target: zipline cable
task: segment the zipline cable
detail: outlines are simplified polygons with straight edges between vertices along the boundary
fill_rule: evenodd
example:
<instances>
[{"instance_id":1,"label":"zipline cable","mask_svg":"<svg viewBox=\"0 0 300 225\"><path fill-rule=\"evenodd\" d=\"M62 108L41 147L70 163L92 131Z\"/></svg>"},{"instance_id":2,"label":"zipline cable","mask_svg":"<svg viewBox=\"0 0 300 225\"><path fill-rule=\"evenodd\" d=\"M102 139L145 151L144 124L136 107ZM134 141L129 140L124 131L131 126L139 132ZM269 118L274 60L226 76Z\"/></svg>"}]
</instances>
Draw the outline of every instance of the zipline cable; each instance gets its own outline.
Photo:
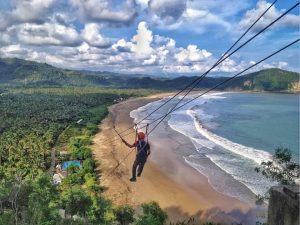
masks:
<instances>
[{"instance_id":1,"label":"zipline cable","mask_svg":"<svg viewBox=\"0 0 300 225\"><path fill-rule=\"evenodd\" d=\"M215 67L228 58L233 54L250 42L274 24L295 8L300 4L300 2L298 2L273 21L269 24L266 26L256 34L250 38L245 42L228 55L224 54L218 62L206 72L203 74L198 78L197 79L197 83L195 82L192 83L194 84L192 87L184 96L184 97L180 99L178 103L176 104L174 108L181 102L184 98L185 97L200 83L204 76L205 76ZM167 115L166 115L159 118L160 119L164 119ZM173 99L173 98L178 95L174 95L171 99L167 100L169 101ZM158 120L159 119L152 121L150 124L152 124ZM122 137L126 136L132 133L132 132L129 133L122 136ZM144 128L147 126L144 126L140 128ZM160 106L160 107L164 105L164 104ZM254 21L257 22L258 20ZM180 94L182 92L181 90ZM126 132L128 130L127 128ZM250 30L249 28L248 31ZM122 133L121 131L120 134ZM107 139L110 140L112 139ZM225 59L224 57L225 55Z\"/></svg>"},{"instance_id":2,"label":"zipline cable","mask_svg":"<svg viewBox=\"0 0 300 225\"><path fill-rule=\"evenodd\" d=\"M297 43L300 39L296 39L296 40L280 49L270 55L266 57L254 64L250 66L244 70L220 83L216 85L212 88L204 92L188 101L182 105L168 112L167 115L179 109L195 100L199 98L205 94L213 90L226 83L239 76L246 71L250 69L264 61L268 59L282 51L291 46ZM149 136L157 126L162 122L165 117L164 118L160 120L158 124L156 124L149 132Z\"/></svg>"},{"instance_id":3,"label":"zipline cable","mask_svg":"<svg viewBox=\"0 0 300 225\"><path fill-rule=\"evenodd\" d=\"M249 39L243 44L241 45L228 55L220 61L217 62L218 64L226 59L247 44L255 38L262 33L280 19L292 10L299 5L299 2L292 7L275 20L267 26L261 30L256 34ZM170 112L178 106L180 102L182 102L187 95L195 88L208 73L214 68L216 64L202 76L201 77L202 79L201 79L195 84L191 88L182 98L180 98L178 102L171 108ZM168 112L160 121L156 126L158 126L169 114Z\"/></svg>"},{"instance_id":4,"label":"zipline cable","mask_svg":"<svg viewBox=\"0 0 300 225\"><path fill-rule=\"evenodd\" d=\"M239 76L243 73L247 71L266 60L283 51L284 50L300 41L300 39L299 38L294 41L278 50L264 58L252 65L248 67L242 71L231 77L216 85L208 90L193 98L187 102L180 106L176 108L172 111L169 111L168 114L169 114L183 107L188 104L204 95L211 91L228 82ZM113 170L108 174L109 176L125 161L134 150L134 149L127 154L125 158L123 158ZM149 131L148 135L150 135L157 127L162 121L161 119L158 124Z\"/></svg>"},{"instance_id":5,"label":"zipline cable","mask_svg":"<svg viewBox=\"0 0 300 225\"><path fill-rule=\"evenodd\" d=\"M214 65L214 67L218 65L223 61L221 61L237 44L252 28L269 10L278 0L275 0L252 24L235 42L222 56ZM161 108L168 103L173 99L195 83L199 81L199 78L201 82L202 78L201 78L204 74L201 75L201 76L197 78L182 89L161 105L146 116L136 123L136 124L140 124L143 121L148 118L156 112ZM122 134L133 128L133 126L132 126L118 133L121 134Z\"/></svg>"}]
</instances>

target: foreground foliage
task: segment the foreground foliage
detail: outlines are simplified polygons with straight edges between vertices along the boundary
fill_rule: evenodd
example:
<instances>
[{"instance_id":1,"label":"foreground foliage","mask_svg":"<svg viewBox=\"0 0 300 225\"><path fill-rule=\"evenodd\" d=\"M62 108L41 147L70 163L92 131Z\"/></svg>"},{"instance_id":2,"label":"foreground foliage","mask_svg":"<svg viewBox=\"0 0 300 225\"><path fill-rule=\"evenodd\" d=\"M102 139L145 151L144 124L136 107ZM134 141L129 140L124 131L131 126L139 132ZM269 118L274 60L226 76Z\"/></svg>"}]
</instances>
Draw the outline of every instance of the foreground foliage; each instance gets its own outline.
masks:
<instances>
[{"instance_id":1,"label":"foreground foliage","mask_svg":"<svg viewBox=\"0 0 300 225\"><path fill-rule=\"evenodd\" d=\"M92 137L98 130L97 124L107 115L107 107L117 101L133 96L142 95L146 92L132 92L125 90L82 89L71 89L67 88L58 90L50 89L14 89L5 94L0 96L0 175L0 224L48 225L61 224L110 224L115 218L112 204L102 196L102 188L97 182L95 170L96 163L93 158L90 147ZM53 169L50 162L54 160L81 160L83 169L71 167L67 169L69 174L60 186L53 186L52 178L47 171ZM68 155L59 155L60 150L67 150ZM58 210L63 208L65 216L61 217ZM78 216L78 220L71 219L74 215ZM56 159L52 157L51 152L56 154Z\"/></svg>"},{"instance_id":2,"label":"foreground foliage","mask_svg":"<svg viewBox=\"0 0 300 225\"><path fill-rule=\"evenodd\" d=\"M273 157L273 161L266 161L261 163L261 167L259 167L255 168L256 172L260 172L265 176L283 185L288 185L295 184L296 180L299 179L300 175L300 168L299 164L293 161L291 152L289 149L285 148L277 148Z\"/></svg>"},{"instance_id":3,"label":"foreground foliage","mask_svg":"<svg viewBox=\"0 0 300 225\"><path fill-rule=\"evenodd\" d=\"M94 159L90 147L93 135L98 132L98 125L108 112L107 107L114 103L128 98L132 96L139 96L149 94L153 91L104 89L92 88L16 88L12 89L6 89L4 94L0 95L0 224L11 225L103 225L117 224L126 225L130 224L139 225L167 225L167 215L154 201L141 206L143 212L139 214L130 206L115 207L102 195L103 187L99 184L95 170L97 163ZM82 169L72 165L68 169L68 175L59 186L54 185L52 181L53 161L60 162L68 160L81 160ZM195 220L191 220L174 223L174 225L195 225ZM68 154L59 154L66 151Z\"/></svg>"}]
</instances>

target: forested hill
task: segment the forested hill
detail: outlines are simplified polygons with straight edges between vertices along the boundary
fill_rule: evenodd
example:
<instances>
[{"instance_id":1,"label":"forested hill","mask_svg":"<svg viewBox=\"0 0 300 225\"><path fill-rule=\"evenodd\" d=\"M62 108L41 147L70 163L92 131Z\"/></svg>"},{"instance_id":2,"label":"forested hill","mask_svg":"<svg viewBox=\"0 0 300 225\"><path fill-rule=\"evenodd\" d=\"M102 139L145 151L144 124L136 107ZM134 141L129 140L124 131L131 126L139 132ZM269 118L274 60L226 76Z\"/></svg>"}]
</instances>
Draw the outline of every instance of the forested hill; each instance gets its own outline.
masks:
<instances>
[{"instance_id":1,"label":"forested hill","mask_svg":"<svg viewBox=\"0 0 300 225\"><path fill-rule=\"evenodd\" d=\"M0 84L3 86L27 86L31 87L40 86L95 86L121 88L140 88L166 90L173 90L182 88L195 79L197 77L180 77L172 79L160 78L156 78L147 76L135 75L127 75L115 73L103 72L78 71L61 69L45 64L29 61L13 58L0 58ZM300 91L299 78L299 73L291 72L279 69L267 69L245 75L233 80L225 86L222 86L218 89L237 90L273 91ZM221 77L216 78L210 77L205 77L198 88L210 88L221 82L227 78Z\"/></svg>"}]
</instances>

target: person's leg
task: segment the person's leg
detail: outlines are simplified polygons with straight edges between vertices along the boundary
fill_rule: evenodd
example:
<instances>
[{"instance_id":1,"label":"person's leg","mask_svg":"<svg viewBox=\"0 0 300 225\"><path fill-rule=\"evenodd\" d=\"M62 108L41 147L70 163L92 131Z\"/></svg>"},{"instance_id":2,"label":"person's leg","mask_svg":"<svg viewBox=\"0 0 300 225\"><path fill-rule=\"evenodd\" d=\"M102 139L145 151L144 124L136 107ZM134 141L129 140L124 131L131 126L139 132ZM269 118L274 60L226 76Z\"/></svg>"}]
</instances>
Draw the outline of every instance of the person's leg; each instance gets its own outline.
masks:
<instances>
[{"instance_id":1,"label":"person's leg","mask_svg":"<svg viewBox=\"0 0 300 225\"><path fill-rule=\"evenodd\" d=\"M136 171L138 164L138 162L136 158L135 160L132 167L132 179L131 177L130 181L136 181Z\"/></svg>"},{"instance_id":2,"label":"person's leg","mask_svg":"<svg viewBox=\"0 0 300 225\"><path fill-rule=\"evenodd\" d=\"M141 161L143 162L139 162L138 166L139 164L138 168L138 172L137 176L140 177L142 173L144 166L146 162L147 161Z\"/></svg>"}]
</instances>

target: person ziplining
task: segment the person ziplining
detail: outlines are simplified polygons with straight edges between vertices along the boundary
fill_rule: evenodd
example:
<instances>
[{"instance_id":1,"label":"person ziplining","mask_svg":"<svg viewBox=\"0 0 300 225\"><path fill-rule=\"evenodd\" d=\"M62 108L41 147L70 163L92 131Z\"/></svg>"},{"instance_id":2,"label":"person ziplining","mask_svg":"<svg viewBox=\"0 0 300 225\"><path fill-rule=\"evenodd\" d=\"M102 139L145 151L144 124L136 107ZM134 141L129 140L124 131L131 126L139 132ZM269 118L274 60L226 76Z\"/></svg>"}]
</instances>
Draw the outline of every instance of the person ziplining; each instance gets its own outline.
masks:
<instances>
[{"instance_id":1,"label":"person ziplining","mask_svg":"<svg viewBox=\"0 0 300 225\"><path fill-rule=\"evenodd\" d=\"M187 92L183 97L179 98L178 102L164 115L152 121L150 124L156 123L154 127L148 132L148 126L150 125L140 127L142 128L146 127L146 136L142 131L138 133L136 128L136 141L131 145L124 140L123 137L128 135L132 133L132 132L123 134L133 128L131 127L119 133L115 130L117 134L126 145L131 148L136 147L137 154L132 169L132 177L129 181L136 181L136 170L138 166L138 176L140 176L147 159L150 154L150 147L149 143L144 140L145 136L148 137L169 114L185 106L191 102L195 100L209 92L214 90L241 75L245 72L249 70L258 65L291 46L299 42L300 40L299 38L255 63L251 65L245 69L223 81L194 97L188 101L181 105L178 104L183 101L188 94L200 83L205 76L217 66L246 45L274 24L285 16L291 11L295 8L299 6L300 2L298 2L291 7L270 23L246 41L234 50L231 53L230 51L249 31L265 14L275 3L278 0L274 0L274 1L260 16L242 35L221 57L212 67L181 90L178 92L167 101L162 104L157 108L135 124L135 127L163 106L169 102L177 96L184 91L189 88ZM129 156L133 150L131 150L118 164L109 174L110 176ZM144 158L140 157L140 153L144 156ZM111 139L106 140L111 142Z\"/></svg>"},{"instance_id":2,"label":"person ziplining","mask_svg":"<svg viewBox=\"0 0 300 225\"><path fill-rule=\"evenodd\" d=\"M119 135L123 143L130 148L136 148L136 157L133 163L132 168L132 176L130 179L131 182L136 182L136 176L140 177L142 173L143 169L148 157L151 153L150 149L150 145L147 137L147 141L146 138L148 127L148 125L146 129L146 135L143 131L137 132L137 126L135 126L136 128L136 133L135 142L132 144L130 144ZM117 134L119 133L115 130Z\"/></svg>"}]
</instances>

